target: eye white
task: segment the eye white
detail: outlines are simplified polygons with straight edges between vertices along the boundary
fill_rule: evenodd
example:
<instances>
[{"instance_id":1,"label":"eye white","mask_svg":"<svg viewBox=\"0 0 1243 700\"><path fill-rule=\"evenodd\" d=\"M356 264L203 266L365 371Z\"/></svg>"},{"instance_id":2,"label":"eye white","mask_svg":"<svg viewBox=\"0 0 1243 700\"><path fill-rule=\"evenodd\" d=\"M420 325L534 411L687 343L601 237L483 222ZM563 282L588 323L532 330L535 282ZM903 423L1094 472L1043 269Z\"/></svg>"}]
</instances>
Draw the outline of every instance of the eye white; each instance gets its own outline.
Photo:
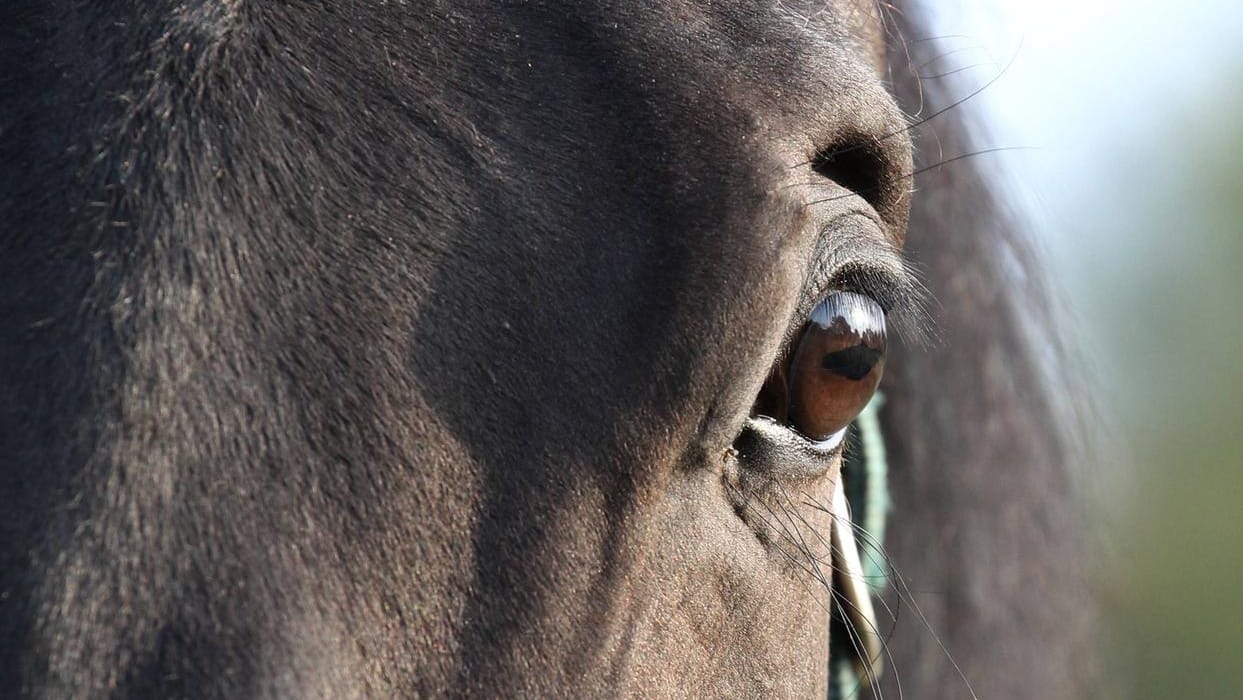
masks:
<instances>
[{"instance_id":1,"label":"eye white","mask_svg":"<svg viewBox=\"0 0 1243 700\"><path fill-rule=\"evenodd\" d=\"M841 443L847 431L848 427L844 427L824 440L812 442L812 447L821 451L828 452L837 448Z\"/></svg>"}]
</instances>

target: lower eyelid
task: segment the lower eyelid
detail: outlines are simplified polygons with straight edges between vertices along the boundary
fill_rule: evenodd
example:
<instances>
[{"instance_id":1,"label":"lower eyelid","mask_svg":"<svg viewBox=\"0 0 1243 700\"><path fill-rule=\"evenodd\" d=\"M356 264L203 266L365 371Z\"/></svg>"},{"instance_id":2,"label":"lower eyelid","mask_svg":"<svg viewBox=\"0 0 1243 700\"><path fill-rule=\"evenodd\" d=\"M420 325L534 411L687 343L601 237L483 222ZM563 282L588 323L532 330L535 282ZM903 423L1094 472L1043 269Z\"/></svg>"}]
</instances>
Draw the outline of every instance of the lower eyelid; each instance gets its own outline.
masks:
<instances>
[{"instance_id":1,"label":"lower eyelid","mask_svg":"<svg viewBox=\"0 0 1243 700\"><path fill-rule=\"evenodd\" d=\"M765 417L748 418L734 446L740 465L755 473L761 473L777 479L805 480L824 476L841 452L847 428L824 441L816 442L801 435L791 428Z\"/></svg>"}]
</instances>

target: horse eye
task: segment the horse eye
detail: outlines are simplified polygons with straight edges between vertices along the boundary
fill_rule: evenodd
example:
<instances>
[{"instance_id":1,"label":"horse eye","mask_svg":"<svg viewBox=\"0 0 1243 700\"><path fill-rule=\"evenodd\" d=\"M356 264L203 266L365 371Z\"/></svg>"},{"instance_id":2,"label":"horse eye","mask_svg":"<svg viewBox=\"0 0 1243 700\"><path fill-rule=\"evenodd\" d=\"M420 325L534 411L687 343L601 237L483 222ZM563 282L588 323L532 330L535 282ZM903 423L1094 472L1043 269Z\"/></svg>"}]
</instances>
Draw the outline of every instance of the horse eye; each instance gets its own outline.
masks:
<instances>
[{"instance_id":1,"label":"horse eye","mask_svg":"<svg viewBox=\"0 0 1243 700\"><path fill-rule=\"evenodd\" d=\"M787 385L789 394L788 420L792 427L811 439L826 440L847 426L866 406L876 389L883 371L886 346L885 316L877 302L864 295L848 292L837 292L828 296L815 307L798 341L789 365Z\"/></svg>"}]
</instances>

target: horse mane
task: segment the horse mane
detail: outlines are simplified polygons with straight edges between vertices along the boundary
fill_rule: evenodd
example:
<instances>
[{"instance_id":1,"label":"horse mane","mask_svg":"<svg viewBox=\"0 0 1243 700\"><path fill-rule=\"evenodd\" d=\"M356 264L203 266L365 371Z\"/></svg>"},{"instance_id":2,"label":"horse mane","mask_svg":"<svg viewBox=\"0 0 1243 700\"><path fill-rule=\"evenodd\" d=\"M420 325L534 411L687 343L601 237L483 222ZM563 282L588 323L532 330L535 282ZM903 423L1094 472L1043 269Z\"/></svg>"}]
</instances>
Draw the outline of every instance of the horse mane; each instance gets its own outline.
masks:
<instances>
[{"instance_id":1,"label":"horse mane","mask_svg":"<svg viewBox=\"0 0 1243 700\"><path fill-rule=\"evenodd\" d=\"M917 68L943 51L927 15L912 7L891 9L888 48L891 88L913 123L916 157L913 205L906 252L936 302L930 312L937 340L920 347L898 342L886 385L887 401L881 413L890 457L891 514L885 548L895 570L894 587L884 602L893 615L891 629L883 629L892 656L881 693L896 698L900 689L914 697L1070 698L1086 696L1093 682L1094 607L1084 567L1085 542L1072 473L1077 451L1059 407L1068 403L1047 380L1046 357L1058 354L1049 308L1050 294L1021 218L1007 209L1003 189L978 158L955 159L981 148L980 130L970 114L972 90L940 78L922 79Z\"/></svg>"}]
</instances>

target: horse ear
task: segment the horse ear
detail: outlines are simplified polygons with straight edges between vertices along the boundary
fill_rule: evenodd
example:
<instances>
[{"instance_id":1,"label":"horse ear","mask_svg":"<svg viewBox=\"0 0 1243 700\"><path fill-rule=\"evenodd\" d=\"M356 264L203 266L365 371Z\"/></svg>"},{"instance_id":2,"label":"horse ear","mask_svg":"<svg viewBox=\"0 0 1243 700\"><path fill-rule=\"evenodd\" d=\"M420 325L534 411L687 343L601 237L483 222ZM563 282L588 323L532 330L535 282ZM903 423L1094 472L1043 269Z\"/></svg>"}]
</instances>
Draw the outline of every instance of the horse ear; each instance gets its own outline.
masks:
<instances>
[{"instance_id":1,"label":"horse ear","mask_svg":"<svg viewBox=\"0 0 1243 700\"><path fill-rule=\"evenodd\" d=\"M971 93L971 86L917 77L916 68L945 50L935 41L905 42L903 37L936 37L915 8L893 13L888 57L894 92L908 114L914 115L918 171L906 252L934 299L930 313L936 341L917 348L899 341L893 349L882 418L889 457L892 509L885 546L893 568L893 586L882 612L887 608L896 620L886 634L892 657L883 690L921 697L1065 698L1087 696L1093 673L1094 604L1087 587L1081 520L1072 491L1072 450L1054 400L1040 363L1057 354L1044 311L1051 300L1021 222L1004 207L1004 191L984 168L985 159L962 158L937 169L936 164L980 148L966 117L973 102L951 106Z\"/></svg>"}]
</instances>

